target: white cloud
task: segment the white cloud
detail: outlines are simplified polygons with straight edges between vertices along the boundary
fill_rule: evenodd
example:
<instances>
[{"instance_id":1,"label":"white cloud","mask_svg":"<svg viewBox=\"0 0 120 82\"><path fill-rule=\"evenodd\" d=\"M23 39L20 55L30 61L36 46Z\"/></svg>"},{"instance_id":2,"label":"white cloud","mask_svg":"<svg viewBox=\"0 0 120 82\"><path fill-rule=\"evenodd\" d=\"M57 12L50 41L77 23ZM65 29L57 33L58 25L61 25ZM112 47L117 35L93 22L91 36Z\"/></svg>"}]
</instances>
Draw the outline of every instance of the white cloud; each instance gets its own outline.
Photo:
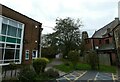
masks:
<instances>
[{"instance_id":1,"label":"white cloud","mask_svg":"<svg viewBox=\"0 0 120 82\"><path fill-rule=\"evenodd\" d=\"M115 17L117 17L117 10L118 0L0 0L1 3L15 10L32 18L43 23L43 29L44 27L43 33L51 33L52 31L52 29L44 26L54 27L55 25L55 20L57 17L62 18L68 17L77 18L81 18L83 22L84 25L85 23L85 27L84 28L89 30L89 29L93 28L94 29L102 28L100 27L103 26L113 20L114 20Z\"/></svg>"}]
</instances>

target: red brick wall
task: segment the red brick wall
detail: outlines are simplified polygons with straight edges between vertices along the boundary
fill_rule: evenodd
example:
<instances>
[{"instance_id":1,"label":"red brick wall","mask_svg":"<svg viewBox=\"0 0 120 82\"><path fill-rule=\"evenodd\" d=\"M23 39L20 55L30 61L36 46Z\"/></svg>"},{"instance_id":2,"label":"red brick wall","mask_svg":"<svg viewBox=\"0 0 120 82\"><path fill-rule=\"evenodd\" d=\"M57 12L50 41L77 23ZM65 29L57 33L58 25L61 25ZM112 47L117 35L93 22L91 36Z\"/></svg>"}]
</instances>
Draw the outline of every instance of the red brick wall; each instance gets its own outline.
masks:
<instances>
[{"instance_id":1,"label":"red brick wall","mask_svg":"<svg viewBox=\"0 0 120 82\"><path fill-rule=\"evenodd\" d=\"M35 43L35 40L39 41L40 37L38 36L41 35L41 32L39 32L41 29L41 23L40 23L36 21L21 14L15 11L4 6L2 6L2 15L4 16L15 20L21 22L25 24L24 29L24 33L23 44L22 61L25 63L30 63L32 59L32 50L37 49L38 49L38 43L39 42ZM30 56L28 61L25 60L25 50L29 50ZM39 28L35 28L36 24L38 27Z\"/></svg>"}]
</instances>

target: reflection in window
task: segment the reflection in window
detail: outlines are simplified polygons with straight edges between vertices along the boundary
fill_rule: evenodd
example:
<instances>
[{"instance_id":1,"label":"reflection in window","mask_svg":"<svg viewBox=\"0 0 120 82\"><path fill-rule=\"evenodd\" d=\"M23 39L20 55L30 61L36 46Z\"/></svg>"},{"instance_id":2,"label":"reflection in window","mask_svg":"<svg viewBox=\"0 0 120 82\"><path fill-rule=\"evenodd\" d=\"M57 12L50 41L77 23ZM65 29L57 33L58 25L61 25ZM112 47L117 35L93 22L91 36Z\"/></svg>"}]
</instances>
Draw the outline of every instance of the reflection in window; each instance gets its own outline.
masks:
<instances>
[{"instance_id":1,"label":"reflection in window","mask_svg":"<svg viewBox=\"0 0 120 82\"><path fill-rule=\"evenodd\" d=\"M4 47L4 43L0 43L0 47L3 48Z\"/></svg>"},{"instance_id":2,"label":"reflection in window","mask_svg":"<svg viewBox=\"0 0 120 82\"><path fill-rule=\"evenodd\" d=\"M5 49L5 58L3 59L14 59L14 54L15 50L13 49Z\"/></svg>"},{"instance_id":3,"label":"reflection in window","mask_svg":"<svg viewBox=\"0 0 120 82\"><path fill-rule=\"evenodd\" d=\"M9 48L15 48L15 44L6 44L6 47Z\"/></svg>"},{"instance_id":4,"label":"reflection in window","mask_svg":"<svg viewBox=\"0 0 120 82\"><path fill-rule=\"evenodd\" d=\"M33 50L32 53L32 58L37 58L37 50Z\"/></svg>"},{"instance_id":5,"label":"reflection in window","mask_svg":"<svg viewBox=\"0 0 120 82\"><path fill-rule=\"evenodd\" d=\"M21 38L21 34L22 30L20 29L18 29L17 37Z\"/></svg>"},{"instance_id":6,"label":"reflection in window","mask_svg":"<svg viewBox=\"0 0 120 82\"><path fill-rule=\"evenodd\" d=\"M7 25L6 24L2 24L2 34L6 35L7 27Z\"/></svg>"},{"instance_id":7,"label":"reflection in window","mask_svg":"<svg viewBox=\"0 0 120 82\"><path fill-rule=\"evenodd\" d=\"M8 34L7 35L16 37L17 28L12 26L8 25Z\"/></svg>"},{"instance_id":8,"label":"reflection in window","mask_svg":"<svg viewBox=\"0 0 120 82\"><path fill-rule=\"evenodd\" d=\"M25 59L29 59L29 50L26 50L25 55Z\"/></svg>"},{"instance_id":9,"label":"reflection in window","mask_svg":"<svg viewBox=\"0 0 120 82\"><path fill-rule=\"evenodd\" d=\"M4 49L0 49L0 60L4 59L3 58L3 55Z\"/></svg>"},{"instance_id":10,"label":"reflection in window","mask_svg":"<svg viewBox=\"0 0 120 82\"><path fill-rule=\"evenodd\" d=\"M7 37L6 43L7 42L16 43L16 38Z\"/></svg>"},{"instance_id":11,"label":"reflection in window","mask_svg":"<svg viewBox=\"0 0 120 82\"><path fill-rule=\"evenodd\" d=\"M21 39L17 39L17 43L20 44L21 43Z\"/></svg>"},{"instance_id":12,"label":"reflection in window","mask_svg":"<svg viewBox=\"0 0 120 82\"><path fill-rule=\"evenodd\" d=\"M1 41L5 42L5 36L0 36L0 41Z\"/></svg>"},{"instance_id":13,"label":"reflection in window","mask_svg":"<svg viewBox=\"0 0 120 82\"><path fill-rule=\"evenodd\" d=\"M16 50L16 54L15 59L19 59L20 50Z\"/></svg>"},{"instance_id":14,"label":"reflection in window","mask_svg":"<svg viewBox=\"0 0 120 82\"><path fill-rule=\"evenodd\" d=\"M17 45L17 48L20 48L20 45Z\"/></svg>"}]
</instances>

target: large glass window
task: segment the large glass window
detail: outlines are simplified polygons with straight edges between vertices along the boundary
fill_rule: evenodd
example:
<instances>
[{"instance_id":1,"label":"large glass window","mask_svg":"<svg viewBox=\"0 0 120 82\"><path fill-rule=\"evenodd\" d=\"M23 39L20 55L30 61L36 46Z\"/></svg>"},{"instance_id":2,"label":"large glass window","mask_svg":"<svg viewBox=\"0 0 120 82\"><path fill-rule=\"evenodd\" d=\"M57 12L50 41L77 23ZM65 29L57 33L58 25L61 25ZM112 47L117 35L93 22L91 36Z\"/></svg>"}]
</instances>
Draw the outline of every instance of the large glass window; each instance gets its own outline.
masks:
<instances>
[{"instance_id":1,"label":"large glass window","mask_svg":"<svg viewBox=\"0 0 120 82\"><path fill-rule=\"evenodd\" d=\"M1 21L0 24L0 32L1 30L0 35L0 64L8 63L7 64L10 62L15 62L19 63L21 62L21 58L20 58L22 54L23 53L19 53L22 52L22 49L20 49L23 44L22 43L23 38L20 38L24 35L22 35L24 27L23 27L24 25L23 24L19 22L6 17L1 16L2 18L0 19L3 19L1 24ZM26 54L26 58L30 59L29 58L29 52L27 56Z\"/></svg>"}]
</instances>

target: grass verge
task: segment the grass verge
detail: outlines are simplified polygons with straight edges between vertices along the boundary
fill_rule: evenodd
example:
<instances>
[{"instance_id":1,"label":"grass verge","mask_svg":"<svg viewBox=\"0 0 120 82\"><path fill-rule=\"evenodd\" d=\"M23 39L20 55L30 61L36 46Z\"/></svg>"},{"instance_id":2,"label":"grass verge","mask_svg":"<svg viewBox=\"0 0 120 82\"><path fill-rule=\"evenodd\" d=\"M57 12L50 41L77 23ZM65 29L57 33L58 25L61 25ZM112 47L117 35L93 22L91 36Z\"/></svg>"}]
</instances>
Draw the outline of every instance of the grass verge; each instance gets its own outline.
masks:
<instances>
[{"instance_id":1,"label":"grass verge","mask_svg":"<svg viewBox=\"0 0 120 82\"><path fill-rule=\"evenodd\" d=\"M82 64L80 63L76 65L76 68L74 68L71 64L69 65L63 64L55 66L55 68L59 70L67 73L72 71L75 70L91 70L91 69L90 65L86 64ZM116 73L116 67L114 66L110 66L100 65L100 69L96 71L106 72L115 73Z\"/></svg>"}]
</instances>

